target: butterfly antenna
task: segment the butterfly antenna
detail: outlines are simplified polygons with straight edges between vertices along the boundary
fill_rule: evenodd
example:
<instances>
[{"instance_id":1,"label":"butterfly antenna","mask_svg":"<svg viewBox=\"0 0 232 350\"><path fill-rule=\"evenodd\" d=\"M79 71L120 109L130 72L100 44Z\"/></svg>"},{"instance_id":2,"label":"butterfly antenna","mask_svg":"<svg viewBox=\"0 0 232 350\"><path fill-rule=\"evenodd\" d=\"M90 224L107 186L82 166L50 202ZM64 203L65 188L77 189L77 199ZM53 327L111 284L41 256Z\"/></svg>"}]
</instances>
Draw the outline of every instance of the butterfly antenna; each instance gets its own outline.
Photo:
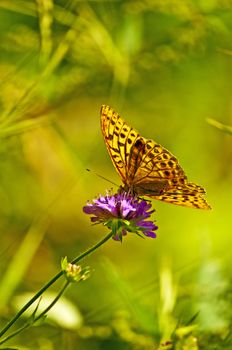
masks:
<instances>
[{"instance_id":1,"label":"butterfly antenna","mask_svg":"<svg viewBox=\"0 0 232 350\"><path fill-rule=\"evenodd\" d=\"M89 169L85 169L89 172L92 172L93 173L97 176L114 185L118 187L121 187L119 185L115 183L101 175L97 173L96 172Z\"/></svg>"}]
</instances>

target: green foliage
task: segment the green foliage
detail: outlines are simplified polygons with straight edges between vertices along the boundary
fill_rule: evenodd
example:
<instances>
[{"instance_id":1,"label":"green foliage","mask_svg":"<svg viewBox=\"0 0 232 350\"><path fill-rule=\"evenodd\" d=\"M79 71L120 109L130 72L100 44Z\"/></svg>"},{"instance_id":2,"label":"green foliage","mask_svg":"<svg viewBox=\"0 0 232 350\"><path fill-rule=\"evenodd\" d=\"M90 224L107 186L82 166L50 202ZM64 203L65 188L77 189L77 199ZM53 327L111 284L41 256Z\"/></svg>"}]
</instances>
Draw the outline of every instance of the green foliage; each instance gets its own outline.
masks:
<instances>
[{"instance_id":1,"label":"green foliage","mask_svg":"<svg viewBox=\"0 0 232 350\"><path fill-rule=\"evenodd\" d=\"M118 184L119 180L108 157L100 132L99 111L102 104L110 104L145 137L152 138L166 147L179 159L189 178L206 188L208 201L214 209L210 212L198 211L155 202L158 238L153 241L128 235L121 244L109 242L87 261L96 271L86 283L73 285L67 291L63 306L69 315L65 302L70 303L76 322L69 328L62 317L63 311L54 309L54 315L9 341L9 348L28 349L86 349L148 350L153 349L198 350L231 349L232 342L230 330L232 321L231 304L231 227L230 223L232 190L231 183L232 166L231 157L231 77L232 65L231 42L232 4L229 0L168 1L154 0L122 1L0 0L0 87L0 201L1 253L0 314L2 328L23 303L21 297L32 295L58 271L61 256L75 256L105 234L103 227L90 225L82 210L84 204L99 193L104 194L108 184L85 169L89 168ZM59 287L54 287L54 294L48 295L49 300L55 297Z\"/></svg>"}]
</instances>

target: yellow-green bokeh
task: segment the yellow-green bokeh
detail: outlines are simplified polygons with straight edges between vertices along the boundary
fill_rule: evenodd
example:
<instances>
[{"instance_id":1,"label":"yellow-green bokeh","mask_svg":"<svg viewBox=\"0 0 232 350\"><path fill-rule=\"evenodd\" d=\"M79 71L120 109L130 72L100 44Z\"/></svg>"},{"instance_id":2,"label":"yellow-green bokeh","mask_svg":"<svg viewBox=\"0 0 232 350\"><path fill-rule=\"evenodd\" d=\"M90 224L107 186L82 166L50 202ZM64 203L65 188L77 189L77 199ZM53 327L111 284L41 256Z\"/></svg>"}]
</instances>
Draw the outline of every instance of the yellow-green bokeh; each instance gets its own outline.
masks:
<instances>
[{"instance_id":1,"label":"yellow-green bokeh","mask_svg":"<svg viewBox=\"0 0 232 350\"><path fill-rule=\"evenodd\" d=\"M167 324L173 329L181 315L188 320L193 314L202 309L202 318L197 321L203 329L222 332L228 327L225 305L219 311L211 307L219 295L213 292L222 284L226 287L231 275L231 254L232 136L206 122L209 117L232 127L232 57L231 38L232 4L228 1L95 1L14 1L0 1L0 79L1 92L0 97L0 183L1 271L0 298L3 324L14 312L9 306L16 295L37 290L59 270L61 257L67 256L71 259L103 236L108 231L102 226L91 226L89 217L81 211L85 203L113 186L97 176L95 172L120 185L121 181L112 165L101 134L99 118L101 104L109 104L146 138L151 138L160 143L178 158L189 179L205 188L212 211L194 210L154 201L155 219L159 229L155 240L128 235L122 244L110 241L86 261L94 270L92 277L83 284L72 287L66 295L81 312L86 325L108 325L122 308L131 310L137 301L151 309L154 321L150 328L165 335L171 332ZM93 343L67 334L63 337L63 349L69 341L71 348L92 349ZM47 342L47 349L58 349L50 339L55 335L43 325L43 331L35 333L42 339L40 345ZM162 306L162 287L171 293L171 305L166 314ZM18 341L29 348L33 343L28 329L26 338ZM142 311L134 306L134 322L139 321ZM151 321L145 317L140 324L142 330ZM204 293L209 293L212 303L206 304ZM104 327L102 339L110 337ZM167 282L162 282L162 276L169 276ZM206 323L207 317L212 317L212 322ZM119 345L114 349L125 349Z\"/></svg>"}]
</instances>

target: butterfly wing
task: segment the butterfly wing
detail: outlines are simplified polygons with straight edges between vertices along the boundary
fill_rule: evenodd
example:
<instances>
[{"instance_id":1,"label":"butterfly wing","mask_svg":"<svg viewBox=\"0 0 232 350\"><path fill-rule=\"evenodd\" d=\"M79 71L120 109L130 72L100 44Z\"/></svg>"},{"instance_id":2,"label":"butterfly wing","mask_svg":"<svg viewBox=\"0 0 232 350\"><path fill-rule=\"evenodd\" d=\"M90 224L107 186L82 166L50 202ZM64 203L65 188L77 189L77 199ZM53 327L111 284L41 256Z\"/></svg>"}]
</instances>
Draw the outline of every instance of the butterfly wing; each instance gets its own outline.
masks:
<instances>
[{"instance_id":1,"label":"butterfly wing","mask_svg":"<svg viewBox=\"0 0 232 350\"><path fill-rule=\"evenodd\" d=\"M134 129L127 124L113 109L108 106L103 105L101 111L101 125L104 138L109 154L116 169L125 185L139 195L144 195L173 204L196 208L209 209L208 204L202 196L205 192L203 188L193 183L188 183L187 178L177 159L167 150L153 140L148 140L144 138Z\"/></svg>"},{"instance_id":2,"label":"butterfly wing","mask_svg":"<svg viewBox=\"0 0 232 350\"><path fill-rule=\"evenodd\" d=\"M187 207L201 209L211 209L211 208L203 196L205 194L205 190L201 187L193 183L188 183L186 184L181 186L171 187L161 195L157 196L148 196L154 199L173 204Z\"/></svg>"},{"instance_id":3,"label":"butterfly wing","mask_svg":"<svg viewBox=\"0 0 232 350\"><path fill-rule=\"evenodd\" d=\"M144 147L142 151L143 154L138 168L135 174L134 179L134 184L137 186L144 187L145 184L150 183L154 182L158 179L165 179L168 186L173 186L182 185L187 183L187 178L177 159L167 150L156 142L152 140L146 140L144 137Z\"/></svg>"},{"instance_id":4,"label":"butterfly wing","mask_svg":"<svg viewBox=\"0 0 232 350\"><path fill-rule=\"evenodd\" d=\"M144 180L148 174L146 168L140 175L136 175L140 167L143 158L146 151L146 146L147 140L141 136L138 132L127 124L113 109L108 106L103 105L101 111L101 126L105 142L110 156L113 163L123 182L127 186L125 187L135 192L145 195L144 191L139 187L135 188L137 180L139 183L141 177L141 182L149 182L149 186L152 187L149 192L154 195L160 194L167 184L167 180L161 178L159 174L153 171L152 175L149 169L150 178ZM135 175L137 177L135 182Z\"/></svg>"},{"instance_id":5,"label":"butterfly wing","mask_svg":"<svg viewBox=\"0 0 232 350\"><path fill-rule=\"evenodd\" d=\"M148 191L152 194L160 194L160 190L170 184L185 183L186 181L186 177L183 170L178 163L177 159L169 152L157 143L152 140L148 140L144 138L134 129L127 124L113 109L108 106L102 106L101 113L101 125L104 138L109 154L116 169L123 181L129 188L133 186L141 194ZM167 168L171 169L167 172Z\"/></svg>"},{"instance_id":6,"label":"butterfly wing","mask_svg":"<svg viewBox=\"0 0 232 350\"><path fill-rule=\"evenodd\" d=\"M134 150L134 145L138 140L142 139L138 132L127 124L113 109L108 106L103 105L101 109L101 126L104 139L106 145L110 156L112 161L124 184L128 185L130 188L130 179L132 183L133 181L134 175L140 162L140 157L139 152ZM131 154L133 156L131 159Z\"/></svg>"}]
</instances>

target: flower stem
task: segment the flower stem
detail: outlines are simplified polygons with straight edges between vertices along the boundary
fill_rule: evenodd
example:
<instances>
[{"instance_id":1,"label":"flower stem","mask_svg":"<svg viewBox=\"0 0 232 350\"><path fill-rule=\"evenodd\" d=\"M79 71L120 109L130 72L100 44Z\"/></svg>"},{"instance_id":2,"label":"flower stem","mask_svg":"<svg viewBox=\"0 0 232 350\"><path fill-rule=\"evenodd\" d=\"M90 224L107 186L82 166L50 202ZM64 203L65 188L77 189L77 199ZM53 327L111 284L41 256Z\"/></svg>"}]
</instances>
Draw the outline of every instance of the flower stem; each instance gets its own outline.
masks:
<instances>
[{"instance_id":1,"label":"flower stem","mask_svg":"<svg viewBox=\"0 0 232 350\"><path fill-rule=\"evenodd\" d=\"M55 305L60 298L71 282L67 281L66 282L52 302L48 305L48 307L43 310L32 322L28 322L23 326L18 329L14 332L12 333L1 341L0 340L0 345L4 344L6 342L10 339L12 338L23 331L31 326L36 322L46 315L49 310Z\"/></svg>"},{"instance_id":2,"label":"flower stem","mask_svg":"<svg viewBox=\"0 0 232 350\"><path fill-rule=\"evenodd\" d=\"M6 325L0 332L0 337L5 334L8 330L19 318L42 294L52 285L65 273L62 269L60 272L59 272L49 281L28 301L20 310ZM112 237L112 232L109 232L104 238L84 252L79 255L74 259L73 258L72 264L74 264L80 261L84 258L89 255L102 245Z\"/></svg>"}]
</instances>

